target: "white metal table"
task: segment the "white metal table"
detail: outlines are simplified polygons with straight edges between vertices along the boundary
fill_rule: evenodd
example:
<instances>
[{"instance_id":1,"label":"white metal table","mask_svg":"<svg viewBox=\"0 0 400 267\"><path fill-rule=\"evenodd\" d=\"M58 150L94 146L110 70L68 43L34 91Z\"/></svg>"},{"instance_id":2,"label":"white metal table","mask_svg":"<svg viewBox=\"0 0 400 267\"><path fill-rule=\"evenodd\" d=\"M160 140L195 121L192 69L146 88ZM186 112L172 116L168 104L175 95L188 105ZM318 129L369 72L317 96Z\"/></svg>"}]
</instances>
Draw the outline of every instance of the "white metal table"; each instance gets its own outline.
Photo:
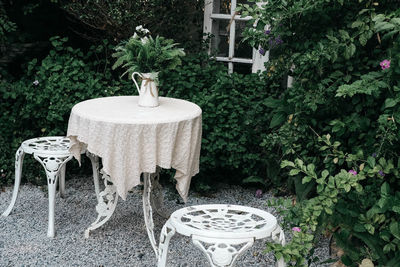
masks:
<instances>
[{"instance_id":1,"label":"white metal table","mask_svg":"<svg viewBox=\"0 0 400 267\"><path fill-rule=\"evenodd\" d=\"M191 177L199 172L199 163L202 126L200 107L193 103L179 99L160 97L160 106L153 108L146 108L138 106L138 96L120 96L93 99L78 103L73 108L69 119L67 136L71 139L71 152L80 162L80 150L85 148L95 155L102 158L102 176L104 180L105 189L100 192L96 209L98 216L96 220L85 232L85 236L89 237L89 232L101 226L109 220L117 205L118 195L125 200L129 190L142 183L140 179L142 173L144 186L143 200L144 218L149 238L155 253L159 253L154 236L153 228L152 207L158 210L162 207L162 198L152 198L152 189L160 191L160 187L157 177L157 168L176 168L175 178L177 182L176 189L186 203Z\"/></svg>"}]
</instances>

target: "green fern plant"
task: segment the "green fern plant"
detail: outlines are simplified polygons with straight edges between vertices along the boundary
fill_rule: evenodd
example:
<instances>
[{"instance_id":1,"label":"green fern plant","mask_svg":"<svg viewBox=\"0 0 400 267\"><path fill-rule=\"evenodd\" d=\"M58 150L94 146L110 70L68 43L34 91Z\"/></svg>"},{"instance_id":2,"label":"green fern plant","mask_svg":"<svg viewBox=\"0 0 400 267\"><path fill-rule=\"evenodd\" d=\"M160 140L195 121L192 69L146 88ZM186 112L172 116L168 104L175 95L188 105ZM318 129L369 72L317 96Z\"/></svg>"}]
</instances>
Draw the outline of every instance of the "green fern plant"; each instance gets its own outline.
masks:
<instances>
[{"instance_id":1,"label":"green fern plant","mask_svg":"<svg viewBox=\"0 0 400 267\"><path fill-rule=\"evenodd\" d=\"M113 70L119 67L125 68L125 72L121 75L129 74L130 76L133 72L150 73L156 73L162 70L166 70L173 69L181 64L181 59L185 54L183 48L177 48L177 45L173 40L158 36L154 38L150 35L148 30L140 26L136 28L137 32L127 40L122 42L115 49L116 52L111 56L118 58L112 67Z\"/></svg>"}]
</instances>

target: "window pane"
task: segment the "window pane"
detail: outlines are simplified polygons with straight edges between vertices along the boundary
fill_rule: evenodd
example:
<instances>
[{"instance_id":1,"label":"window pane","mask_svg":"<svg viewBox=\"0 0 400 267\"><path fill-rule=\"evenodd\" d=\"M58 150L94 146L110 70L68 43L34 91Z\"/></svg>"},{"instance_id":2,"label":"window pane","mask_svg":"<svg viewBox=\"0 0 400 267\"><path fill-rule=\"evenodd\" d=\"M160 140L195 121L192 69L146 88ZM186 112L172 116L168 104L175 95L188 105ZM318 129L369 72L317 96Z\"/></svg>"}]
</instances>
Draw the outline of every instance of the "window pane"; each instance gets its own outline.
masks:
<instances>
[{"instance_id":1,"label":"window pane","mask_svg":"<svg viewBox=\"0 0 400 267\"><path fill-rule=\"evenodd\" d=\"M252 59L252 50L251 46L247 43L245 43L241 42L242 38L242 33L243 31L246 27L246 22L244 21L236 21L236 27L235 50L235 54L234 52L235 57L246 58Z\"/></svg>"},{"instance_id":2,"label":"window pane","mask_svg":"<svg viewBox=\"0 0 400 267\"><path fill-rule=\"evenodd\" d=\"M211 44L212 50L210 51L214 54L216 53L217 56L228 57L229 53L228 34L226 30L227 25L228 27L229 21L227 20L214 20L213 23L213 27L216 27L217 31L215 33L215 37L211 39Z\"/></svg>"},{"instance_id":3,"label":"window pane","mask_svg":"<svg viewBox=\"0 0 400 267\"><path fill-rule=\"evenodd\" d=\"M231 1L229 0L220 0L219 11L217 9L215 13L226 14L231 14L230 7L231 9Z\"/></svg>"}]
</instances>

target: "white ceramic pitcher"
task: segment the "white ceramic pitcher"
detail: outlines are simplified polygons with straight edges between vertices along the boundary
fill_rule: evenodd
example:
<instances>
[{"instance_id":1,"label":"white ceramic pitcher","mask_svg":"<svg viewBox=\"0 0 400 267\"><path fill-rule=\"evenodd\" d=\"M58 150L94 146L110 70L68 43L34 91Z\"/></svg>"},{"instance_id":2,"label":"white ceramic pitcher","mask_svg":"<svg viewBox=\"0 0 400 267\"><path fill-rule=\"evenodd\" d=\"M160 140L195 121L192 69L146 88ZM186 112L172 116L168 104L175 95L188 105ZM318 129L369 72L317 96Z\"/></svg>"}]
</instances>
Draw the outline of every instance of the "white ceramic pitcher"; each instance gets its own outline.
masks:
<instances>
[{"instance_id":1,"label":"white ceramic pitcher","mask_svg":"<svg viewBox=\"0 0 400 267\"><path fill-rule=\"evenodd\" d=\"M158 74L159 73L141 73L136 72L132 73L132 79L134 82L136 86L139 93L139 100L138 102L139 106L146 107L156 107L159 105L158 94L158 90L156 81ZM140 89L134 77L136 75L140 76L142 79Z\"/></svg>"}]
</instances>

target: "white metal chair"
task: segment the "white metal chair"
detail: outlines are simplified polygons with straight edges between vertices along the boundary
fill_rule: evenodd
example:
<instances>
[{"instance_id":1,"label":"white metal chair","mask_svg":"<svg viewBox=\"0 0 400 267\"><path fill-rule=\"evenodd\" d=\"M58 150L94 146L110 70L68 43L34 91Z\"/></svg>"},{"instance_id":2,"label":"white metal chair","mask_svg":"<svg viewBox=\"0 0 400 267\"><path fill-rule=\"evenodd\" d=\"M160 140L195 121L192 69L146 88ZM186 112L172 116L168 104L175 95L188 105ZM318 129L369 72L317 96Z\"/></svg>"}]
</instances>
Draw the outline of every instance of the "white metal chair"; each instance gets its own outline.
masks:
<instances>
[{"instance_id":1,"label":"white metal chair","mask_svg":"<svg viewBox=\"0 0 400 267\"><path fill-rule=\"evenodd\" d=\"M48 188L49 207L48 228L47 237L55 237L54 219L55 201L56 185L57 187L58 178L60 178L59 185L60 196L64 198L65 190L65 179L66 163L74 157L69 151L70 141L67 137L54 136L52 137L45 137L35 138L24 141L16 152L15 161L15 183L11 203L2 215L3 216L8 216L12 210L17 199L22 173L23 160L25 154L33 154L34 158L41 163L45 170L47 178ZM93 173L96 195L99 196L99 183L98 178L99 164L98 157L88 152L87 153L86 153L90 159L92 163ZM85 154L85 151L80 152Z\"/></svg>"},{"instance_id":2,"label":"white metal chair","mask_svg":"<svg viewBox=\"0 0 400 267\"><path fill-rule=\"evenodd\" d=\"M285 239L283 231L279 226L275 217L271 214L262 210L249 207L234 205L215 204L211 205L202 205L192 206L180 209L171 214L170 218L166 223L162 229L160 237L160 242L157 255L158 259L158 267L166 267L169 241L176 232L180 234L191 237L194 244L204 253L212 267L219 266L233 266L238 257L251 247L256 239L261 239L271 237L273 241L278 242L285 246ZM275 266L282 267L286 266L282 257Z\"/></svg>"}]
</instances>

